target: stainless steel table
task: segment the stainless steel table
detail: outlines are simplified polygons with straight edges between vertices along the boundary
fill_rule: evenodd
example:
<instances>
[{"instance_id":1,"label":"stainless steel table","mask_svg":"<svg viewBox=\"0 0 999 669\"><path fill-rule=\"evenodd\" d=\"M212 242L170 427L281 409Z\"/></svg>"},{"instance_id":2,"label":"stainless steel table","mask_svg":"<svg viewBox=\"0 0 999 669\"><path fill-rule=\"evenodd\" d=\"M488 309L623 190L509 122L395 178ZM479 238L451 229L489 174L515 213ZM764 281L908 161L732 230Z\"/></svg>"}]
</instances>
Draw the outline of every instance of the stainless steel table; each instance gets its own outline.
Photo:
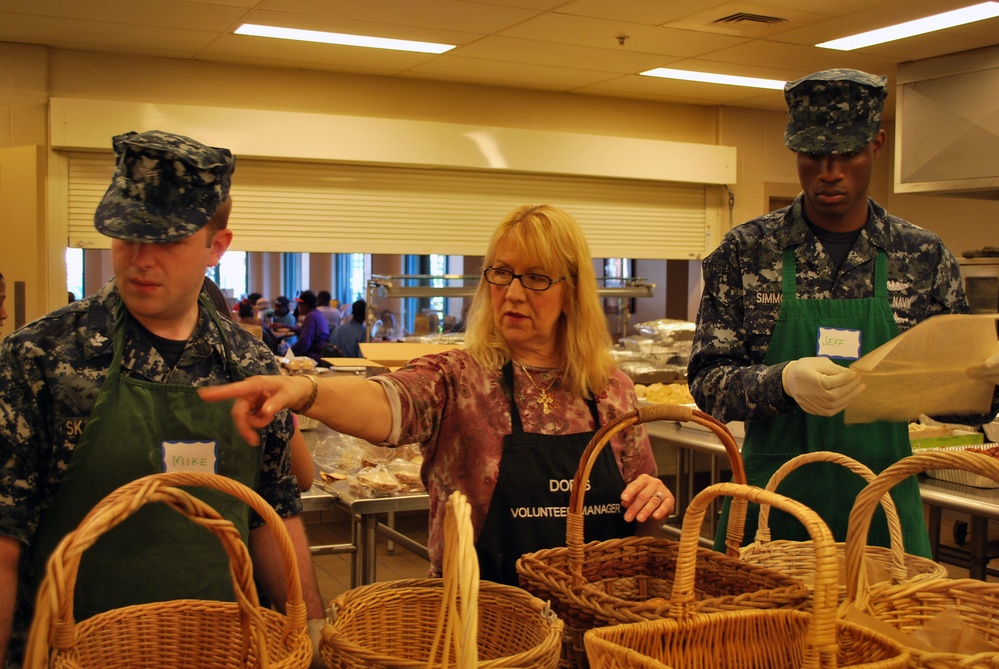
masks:
<instances>
[{"instance_id":1,"label":"stainless steel table","mask_svg":"<svg viewBox=\"0 0 999 669\"><path fill-rule=\"evenodd\" d=\"M985 580L988 574L988 524L990 520L999 520L999 489L983 489L920 476L920 490L923 501L929 508L928 528L933 551L932 559L963 565L966 558L970 578ZM967 557L958 549L939 543L941 516L943 508L970 516Z\"/></svg>"},{"instance_id":2,"label":"stainless steel table","mask_svg":"<svg viewBox=\"0 0 999 669\"><path fill-rule=\"evenodd\" d=\"M401 493L378 497L358 497L352 493L346 480L331 484L323 483L316 465L313 487L302 495L303 505L306 511L335 509L348 513L351 523L351 543L310 546L310 552L314 555L342 553L351 553L351 588L376 582L377 540L378 533L387 536L392 544L396 543L425 559L429 559L427 547L397 531L394 526L394 516L396 512L429 510L429 496L425 493ZM311 450L323 435L333 432L324 425L317 430L309 430L302 432ZM387 522L382 522L383 515Z\"/></svg>"},{"instance_id":3,"label":"stainless steel table","mask_svg":"<svg viewBox=\"0 0 999 669\"><path fill-rule=\"evenodd\" d=\"M934 479L921 474L919 483L922 499L929 511L928 528L934 560L969 567L969 577L984 580L988 574L988 524L990 520L999 520L999 489L981 489ZM678 533L682 515L694 493L694 453L709 455L711 483L717 482L721 471L728 460L725 450L713 433L672 422L659 421L646 424L654 448L676 448L677 466L676 519L671 518L667 530L672 533ZM970 516L967 556L962 550L939 544L941 513L943 508ZM736 436L736 440L741 447L742 439ZM713 525L710 529L713 537Z\"/></svg>"}]
</instances>

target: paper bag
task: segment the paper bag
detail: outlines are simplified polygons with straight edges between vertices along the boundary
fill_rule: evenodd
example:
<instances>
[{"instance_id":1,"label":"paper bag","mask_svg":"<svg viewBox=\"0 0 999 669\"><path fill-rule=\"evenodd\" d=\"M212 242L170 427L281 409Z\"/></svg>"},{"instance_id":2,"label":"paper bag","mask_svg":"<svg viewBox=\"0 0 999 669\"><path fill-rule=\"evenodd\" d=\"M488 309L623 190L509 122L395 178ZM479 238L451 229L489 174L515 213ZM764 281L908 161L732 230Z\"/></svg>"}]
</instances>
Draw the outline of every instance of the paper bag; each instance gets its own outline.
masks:
<instances>
[{"instance_id":1,"label":"paper bag","mask_svg":"<svg viewBox=\"0 0 999 669\"><path fill-rule=\"evenodd\" d=\"M984 414L989 410L996 385L971 378L966 373L967 368L982 364L987 358L998 351L996 325L999 315L985 314L981 315L947 314L927 319L851 364L850 368L858 373L866 388L845 410L844 423L866 423L880 420L891 421L911 421L920 415Z\"/></svg>"}]
</instances>

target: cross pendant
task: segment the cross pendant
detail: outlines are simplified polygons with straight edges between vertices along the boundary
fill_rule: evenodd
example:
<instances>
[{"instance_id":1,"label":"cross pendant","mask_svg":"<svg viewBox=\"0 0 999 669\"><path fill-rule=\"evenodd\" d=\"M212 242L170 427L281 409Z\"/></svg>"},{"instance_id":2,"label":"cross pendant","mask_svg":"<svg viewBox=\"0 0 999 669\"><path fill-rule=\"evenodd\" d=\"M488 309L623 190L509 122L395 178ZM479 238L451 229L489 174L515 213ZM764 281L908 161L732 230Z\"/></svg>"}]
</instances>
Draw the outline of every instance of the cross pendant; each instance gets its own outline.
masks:
<instances>
[{"instance_id":1,"label":"cross pendant","mask_svg":"<svg viewBox=\"0 0 999 669\"><path fill-rule=\"evenodd\" d=\"M542 405L543 414L550 414L553 408L554 410L560 408L555 399L544 390L543 389L536 401Z\"/></svg>"}]
</instances>

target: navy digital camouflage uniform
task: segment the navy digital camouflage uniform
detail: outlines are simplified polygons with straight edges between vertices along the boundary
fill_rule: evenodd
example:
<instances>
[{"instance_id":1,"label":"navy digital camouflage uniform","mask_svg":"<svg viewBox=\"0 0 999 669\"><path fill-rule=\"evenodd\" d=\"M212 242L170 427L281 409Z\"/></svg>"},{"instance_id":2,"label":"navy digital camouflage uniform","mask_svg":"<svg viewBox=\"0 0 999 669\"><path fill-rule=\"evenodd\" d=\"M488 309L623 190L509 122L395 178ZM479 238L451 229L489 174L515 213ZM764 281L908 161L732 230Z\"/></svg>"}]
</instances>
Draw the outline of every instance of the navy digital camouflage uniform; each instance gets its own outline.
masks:
<instances>
[{"instance_id":1,"label":"navy digital camouflage uniform","mask_svg":"<svg viewBox=\"0 0 999 669\"><path fill-rule=\"evenodd\" d=\"M888 294L899 333L936 314L969 312L957 261L937 235L889 214L870 198L868 221L837 275L831 267L831 261L802 216L802 194L789 207L772 212L734 228L702 263L706 279L688 371L690 389L698 407L722 421L754 421L792 412L798 405L784 391L781 377L784 364L769 366L763 364L781 303L782 250L796 245L797 289L799 297L813 299L862 299L873 295L874 259L880 249L888 254Z\"/></svg>"},{"instance_id":2,"label":"navy digital camouflage uniform","mask_svg":"<svg viewBox=\"0 0 999 669\"><path fill-rule=\"evenodd\" d=\"M76 302L41 318L5 338L0 350L0 534L30 546L38 535L41 513L51 506L101 390L114 355L115 315L122 300L113 279L95 295ZM157 129L140 133L130 132L112 138L117 165L110 184L95 213L95 228L106 236L135 242L160 243L184 239L202 229L228 199L236 159L228 149L207 146L191 138ZM275 358L262 342L228 319L220 319L221 333L202 307L197 324L172 370L134 319L127 319L125 347L121 367L126 376L156 383L186 386L216 385L234 381L222 342L224 336L234 362L248 375L279 374ZM302 512L300 491L290 472L290 442L294 429L290 413L284 412L261 432L262 463L256 490L283 518ZM22 654L34 597L26 585L36 582L30 550L21 550L19 589L7 661L17 662ZM262 521L254 515L249 527L259 527Z\"/></svg>"},{"instance_id":3,"label":"navy digital camouflage uniform","mask_svg":"<svg viewBox=\"0 0 999 669\"><path fill-rule=\"evenodd\" d=\"M140 133L130 132L115 136L112 141L117 158L116 168L110 184L95 212L95 228L106 236L132 241L160 243L183 239L199 231L211 218L218 206L228 198L236 160L228 149L208 146L182 135L155 130Z\"/></svg>"},{"instance_id":4,"label":"navy digital camouflage uniform","mask_svg":"<svg viewBox=\"0 0 999 669\"><path fill-rule=\"evenodd\" d=\"M888 263L888 297L899 334L933 315L970 312L957 262L936 234L891 215L869 197L868 220L838 271L803 217L803 194L799 194L790 207L771 212L737 227L726 234L718 248L703 260L704 287L688 371L688 383L698 407L722 421L756 421L795 411L797 404L783 389L782 372L786 364L763 365L781 304L782 252L795 246L797 294L798 298L834 300L868 298L874 294L874 260L880 250L886 252ZM886 91L886 77L848 69L832 69L814 73L785 85L784 94L789 113L783 141L791 151L820 155L854 153L869 144L879 134ZM990 416L961 417L961 422L988 423L999 404L995 399Z\"/></svg>"},{"instance_id":5,"label":"navy digital camouflage uniform","mask_svg":"<svg viewBox=\"0 0 999 669\"><path fill-rule=\"evenodd\" d=\"M53 496L104 381L113 353L114 316L121 299L112 280L93 296L71 304L45 316L4 338L0 351L0 534L30 544L46 501ZM135 322L129 319L125 356L121 364L126 375L154 382L188 385L214 385L231 382L220 334L203 308L198 323L175 368L171 370ZM294 430L291 416L286 412L260 433L264 457L257 491L284 518L302 513L300 491L290 472L290 450L287 446ZM219 318L232 355L248 375L280 373L272 353L256 338L226 318ZM30 620L31 601L20 587L9 656L19 658ZM22 551L20 583L33 583L29 551ZM254 517L252 527L260 526L261 519Z\"/></svg>"}]
</instances>

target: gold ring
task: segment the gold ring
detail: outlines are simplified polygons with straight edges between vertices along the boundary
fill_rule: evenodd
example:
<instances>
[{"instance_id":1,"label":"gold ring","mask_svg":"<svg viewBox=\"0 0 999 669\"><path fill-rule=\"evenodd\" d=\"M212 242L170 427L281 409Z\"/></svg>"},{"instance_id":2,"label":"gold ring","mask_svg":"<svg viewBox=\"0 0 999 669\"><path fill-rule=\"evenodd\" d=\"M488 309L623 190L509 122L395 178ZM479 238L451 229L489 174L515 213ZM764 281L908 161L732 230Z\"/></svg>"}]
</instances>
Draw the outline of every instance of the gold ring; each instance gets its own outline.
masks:
<instances>
[{"instance_id":1,"label":"gold ring","mask_svg":"<svg viewBox=\"0 0 999 669\"><path fill-rule=\"evenodd\" d=\"M663 497L663 493L660 491L658 491L653 495L660 500L662 500L664 496Z\"/></svg>"}]
</instances>

